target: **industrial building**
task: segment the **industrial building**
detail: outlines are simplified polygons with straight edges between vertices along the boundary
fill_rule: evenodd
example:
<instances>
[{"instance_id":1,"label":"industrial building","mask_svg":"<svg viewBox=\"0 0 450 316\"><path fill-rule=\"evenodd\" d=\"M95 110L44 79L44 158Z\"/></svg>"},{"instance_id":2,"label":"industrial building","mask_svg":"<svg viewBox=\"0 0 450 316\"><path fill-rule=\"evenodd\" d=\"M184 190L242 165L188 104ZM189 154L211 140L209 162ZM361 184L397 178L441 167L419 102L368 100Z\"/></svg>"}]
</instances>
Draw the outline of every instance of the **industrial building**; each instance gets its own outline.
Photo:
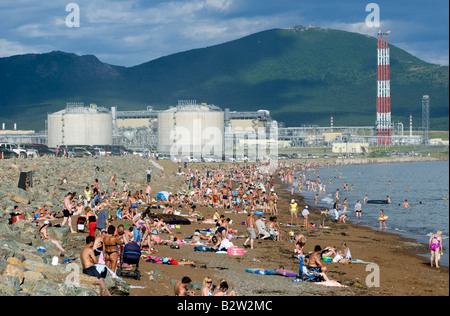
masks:
<instances>
[{"instance_id":1,"label":"industrial building","mask_svg":"<svg viewBox=\"0 0 450 316\"><path fill-rule=\"evenodd\" d=\"M206 156L216 156L221 158L226 154L230 156L236 156L236 146L238 154L247 155L251 152L264 149L276 147L274 143L277 139L277 122L272 119L269 111L265 110L250 112L237 112L204 103L198 104L196 100L180 100L176 106L170 106L168 110L157 111L150 107L141 111L119 111L116 106L109 110L93 104L87 107L82 103L67 103L65 109L48 115L48 147L54 147L58 145L122 145L128 148L137 149L146 149L173 156L186 156L200 158ZM250 140L259 140L256 143Z\"/></svg>"},{"instance_id":2,"label":"industrial building","mask_svg":"<svg viewBox=\"0 0 450 316\"><path fill-rule=\"evenodd\" d=\"M67 103L66 109L48 115L48 147L54 147L64 145L112 145L113 141L112 136L112 115L110 111L93 104L86 108L83 103Z\"/></svg>"},{"instance_id":3,"label":"industrial building","mask_svg":"<svg viewBox=\"0 0 450 316\"><path fill-rule=\"evenodd\" d=\"M167 110L158 113L158 144L157 148L159 153L168 154L172 156L186 156L198 158L205 156L216 155L222 157L224 149L224 112L216 106L203 104L197 105L195 101L180 101L177 107L172 107Z\"/></svg>"}]
</instances>

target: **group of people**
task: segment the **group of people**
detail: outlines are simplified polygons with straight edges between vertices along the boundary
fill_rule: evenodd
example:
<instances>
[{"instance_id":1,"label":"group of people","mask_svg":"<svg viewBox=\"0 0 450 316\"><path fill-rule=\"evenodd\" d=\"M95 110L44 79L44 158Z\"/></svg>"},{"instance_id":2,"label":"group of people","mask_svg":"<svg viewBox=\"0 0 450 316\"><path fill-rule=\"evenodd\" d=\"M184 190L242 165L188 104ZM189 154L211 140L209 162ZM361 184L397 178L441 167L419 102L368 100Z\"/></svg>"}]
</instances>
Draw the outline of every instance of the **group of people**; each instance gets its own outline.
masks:
<instances>
[{"instance_id":1,"label":"group of people","mask_svg":"<svg viewBox=\"0 0 450 316\"><path fill-rule=\"evenodd\" d=\"M189 169L185 172L179 171L178 176L184 177L193 202L214 208L218 208L250 211L258 209L267 214L278 216L278 206L277 208L278 197L273 188L274 181L271 174L267 172L263 172L253 165L246 165L244 166L234 166L222 168L206 168L203 173L197 169L193 170ZM233 188L233 182L240 184Z\"/></svg>"},{"instance_id":2,"label":"group of people","mask_svg":"<svg viewBox=\"0 0 450 316\"><path fill-rule=\"evenodd\" d=\"M243 244L244 248L254 249L254 241L258 238L262 240L268 239L283 241L282 230L278 221L278 197L274 189L274 176L278 175L283 182L294 184L296 171L300 171L297 184L300 190L305 182L306 190L324 192L326 187L321 183L319 175L312 166L300 165L300 169L286 168L280 164L274 175L259 166L253 165L230 166L212 169L206 167L203 171L189 169L185 172L179 172L179 176L185 177L188 193L169 194L168 198L161 202L151 198L151 169L147 170L147 180L145 192L139 191L131 195L127 183L123 180L122 197L116 190L117 182L115 174L111 177L110 186L113 185L113 194L103 194L97 178L91 188L87 187L81 199L73 192L69 192L64 199L63 208L63 221L61 225L69 225L71 232L75 232L72 226L72 216L85 216L89 230L85 246L81 252L83 272L101 279L103 275L96 268L96 264L103 262L112 272L116 270L121 247L130 242L135 242L141 246L153 247L164 242L157 234L172 232L170 226L151 215L152 207L164 207L165 214L174 214L174 208L187 210L189 216L216 225L213 233L207 237L197 230L193 236L193 243L209 243L219 250L235 247L232 241L233 237L238 234L238 230L232 228L230 219L218 214L218 209L233 211L243 210L248 213L245 223L247 238ZM352 261L349 247L343 242L341 251L329 246L323 249L317 244L313 253L308 256L306 268L327 281L327 268L323 262L322 257L331 257L339 263L348 263ZM35 221L45 221L39 230L42 238L48 238L60 251L65 251L59 242L49 238L46 229L52 220L56 220L56 214L45 206L35 211ZM229 290L227 280L221 280L218 286L214 287L210 278L205 278L201 295L210 296L229 296L237 294ZM181 296L194 294L187 289L191 281L188 276L175 284L174 293ZM205 219L195 208L199 204L216 208L216 213L212 219ZM297 214L300 213L298 204L293 198L289 206L291 225L299 225ZM307 238L299 233L294 239L297 256L304 256L303 251ZM432 258L432 263L442 251L442 239L435 235L429 243L438 241L439 245ZM126 229L123 225L113 226L115 217L129 220L134 224ZM304 228L308 227L309 207L305 206L301 212ZM348 201L344 199L343 204L344 212L338 215L337 219L345 223ZM316 173L316 178L313 182L306 178L306 171L309 167ZM361 217L362 205L358 199L354 209L357 217ZM339 211L339 188L335 193L334 210ZM143 200L147 206L146 210L139 215L138 206ZM256 215L257 210L261 211L264 215Z\"/></svg>"},{"instance_id":3,"label":"group of people","mask_svg":"<svg viewBox=\"0 0 450 316\"><path fill-rule=\"evenodd\" d=\"M217 286L213 284L213 280L209 276L204 278L201 291L201 296L223 296L221 297L230 296L236 296L236 292L234 290L230 290L229 287L228 281L224 278L219 281L219 285ZM174 296L194 296L195 292L188 289L192 281L190 277L185 276L174 285Z\"/></svg>"}]
</instances>

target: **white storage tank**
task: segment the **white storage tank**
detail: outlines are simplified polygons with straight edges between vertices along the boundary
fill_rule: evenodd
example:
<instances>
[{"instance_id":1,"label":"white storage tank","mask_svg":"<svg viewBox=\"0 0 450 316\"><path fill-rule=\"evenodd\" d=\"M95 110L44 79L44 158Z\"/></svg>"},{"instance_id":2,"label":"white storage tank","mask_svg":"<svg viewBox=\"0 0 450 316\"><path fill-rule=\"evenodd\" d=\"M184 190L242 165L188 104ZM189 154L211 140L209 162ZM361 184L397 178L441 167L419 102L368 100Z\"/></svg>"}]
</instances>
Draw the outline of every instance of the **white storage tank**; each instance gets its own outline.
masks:
<instances>
[{"instance_id":1,"label":"white storage tank","mask_svg":"<svg viewBox=\"0 0 450 316\"><path fill-rule=\"evenodd\" d=\"M55 147L59 145L112 145L113 141L112 132L112 113L104 108L100 108L93 104L88 107L80 106L67 106L66 109L48 115L48 147Z\"/></svg>"},{"instance_id":2,"label":"white storage tank","mask_svg":"<svg viewBox=\"0 0 450 316\"><path fill-rule=\"evenodd\" d=\"M158 113L158 151L161 153L179 157L188 157L199 158L203 156L215 155L221 158L223 154L224 147L224 112L217 107L210 105L191 103L179 103L179 106L170 108L169 110Z\"/></svg>"}]
</instances>

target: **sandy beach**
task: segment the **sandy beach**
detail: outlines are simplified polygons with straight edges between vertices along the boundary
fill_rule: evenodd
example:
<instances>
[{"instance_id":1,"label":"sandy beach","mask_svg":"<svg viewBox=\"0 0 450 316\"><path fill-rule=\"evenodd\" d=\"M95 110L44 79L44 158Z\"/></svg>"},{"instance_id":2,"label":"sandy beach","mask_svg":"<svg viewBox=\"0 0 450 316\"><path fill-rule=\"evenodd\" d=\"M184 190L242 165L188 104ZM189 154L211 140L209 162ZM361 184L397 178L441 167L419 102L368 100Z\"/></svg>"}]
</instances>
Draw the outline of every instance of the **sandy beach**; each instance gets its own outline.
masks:
<instances>
[{"instance_id":1,"label":"sandy beach","mask_svg":"<svg viewBox=\"0 0 450 316\"><path fill-rule=\"evenodd\" d=\"M204 278L210 276L217 286L220 279L225 278L238 296L304 296L313 295L336 296L449 296L449 282L448 267L430 268L429 256L423 257L418 254L428 254L428 246L389 232L380 232L369 228L347 223L327 221L324 229L285 226L290 222L289 205L291 198L295 198L301 211L304 205L301 195L291 195L277 177L274 177L276 192L279 196L278 207L278 217L283 233L282 241L255 240L255 249L246 248L244 256L232 256L210 252L194 251L194 244L181 244L179 249L173 249L166 245L155 246L157 253L142 255L140 263L141 279L123 278L131 287L130 296L174 296L174 283L184 276L189 276L192 280L192 287L196 296L201 294L200 288ZM328 269L327 275L330 280L336 280L343 287L328 287L310 282L292 282L292 278L276 275L259 275L246 272L247 268L272 269L283 268L297 273L299 266L298 259L294 257L294 245L288 236L291 231L296 234L302 233L307 239L303 253L307 254L313 251L316 245L340 247L344 241L351 250L353 259L359 259L365 263L340 264L328 262L324 263ZM152 197L162 190L176 192L181 191L185 184L184 179L176 175L180 166L169 160L160 160L156 163L164 169L153 168L152 184ZM109 157L94 162L103 166L118 164L125 170L128 165L142 170L142 180L131 181L129 186L135 189L144 189L145 181L145 169L149 164L148 160L132 157ZM234 221L230 228L238 230L239 237L231 240L235 246L242 247L247 236L244 224L248 214L236 214L227 209L218 208L219 213ZM210 228L215 225L194 222L189 225L181 225L177 228L172 229L172 234L160 234L161 239L170 239L171 235L184 239L193 234L196 229ZM148 255L162 257L170 257L178 261L193 261L196 266L159 264L145 261ZM310 205L310 223L320 223L324 217L314 206ZM201 212L204 218L212 218L216 209L197 205L197 211ZM204 164L189 164L189 168L202 170ZM132 225L131 221L115 220L114 225L125 224ZM73 241L71 247L79 247L82 243ZM28 168L32 168L32 162L22 161ZM110 176L110 171L105 167L105 178ZM145 205L139 205L139 211L145 210ZM87 237L87 232L75 234ZM159 215L162 210L151 210ZM182 214L188 213L182 208ZM123 177L118 175L119 182ZM379 283L374 282L374 276ZM226 164L217 164L222 167Z\"/></svg>"},{"instance_id":2,"label":"sandy beach","mask_svg":"<svg viewBox=\"0 0 450 316\"><path fill-rule=\"evenodd\" d=\"M280 190L279 214L283 230L283 241L257 241L254 250L247 249L243 257L235 257L222 254L193 252L193 245L181 245L180 249L175 250L162 246L158 247L158 257L170 256L177 260L185 259L196 263L197 268L186 266L173 266L142 262L143 277L139 282L128 278L130 284L145 287L141 289L132 289L131 295L173 295L173 280L181 279L185 275L190 277L194 283L201 284L205 276L210 276L218 283L220 279L226 278L238 295L247 296L263 295L268 296L276 295L287 296L310 295L355 296L408 296L449 295L448 267L430 268L428 259L416 255L420 253L428 253L427 246L388 232L381 232L351 224L335 223L328 223L329 229L299 228L291 228L284 225L290 221L288 212L290 193ZM248 268L278 269L281 265L285 270L298 271L298 260L293 257L294 246L289 240L289 233L292 229L296 233L300 232L308 238L304 251L308 253L314 250L315 245L328 246L340 246L342 242L346 242L351 250L353 257L367 262L376 263L379 267L380 287L367 287L366 280L372 270L366 271L367 264L359 263L347 264L325 263L328 268L328 275L331 280L336 280L347 287L326 287L310 283L293 283L291 278L281 276L257 275L244 272ZM175 230L177 235L184 236L190 235L198 228L207 228L211 225L194 224L184 225ZM245 235L245 228L240 224L248 216L230 213L225 216L234 220L232 227ZM312 207L311 222L322 220L320 213ZM204 215L213 217L213 209L201 209ZM237 246L241 246L246 238L231 240ZM200 295L200 291L196 289L196 295ZM206 269L199 267L206 264ZM300 196L294 197L301 201Z\"/></svg>"}]
</instances>

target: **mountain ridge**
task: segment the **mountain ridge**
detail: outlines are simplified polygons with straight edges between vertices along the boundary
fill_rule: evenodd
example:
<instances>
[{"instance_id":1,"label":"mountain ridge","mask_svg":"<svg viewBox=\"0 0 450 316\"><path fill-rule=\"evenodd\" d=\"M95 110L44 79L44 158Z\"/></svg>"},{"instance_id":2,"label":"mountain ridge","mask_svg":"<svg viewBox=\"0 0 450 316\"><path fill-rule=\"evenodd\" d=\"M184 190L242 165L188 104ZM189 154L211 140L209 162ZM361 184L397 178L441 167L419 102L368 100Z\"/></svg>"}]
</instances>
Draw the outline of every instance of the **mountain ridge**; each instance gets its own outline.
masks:
<instances>
[{"instance_id":1,"label":"mountain ridge","mask_svg":"<svg viewBox=\"0 0 450 316\"><path fill-rule=\"evenodd\" d=\"M374 125L376 114L376 38L356 33L312 27L296 27L288 29L272 29L256 33L228 42L203 48L194 49L165 56L131 67L116 66L101 62L95 55L78 55L56 51L48 53L19 55L0 59L0 119L17 121L32 125L34 119L46 120L46 114L64 108L66 102L96 103L106 107L117 106L119 110L137 110L152 106L156 109L164 109L182 99L194 99L234 110L269 110L274 118L288 126L308 124L328 125L330 116L334 116L336 125ZM425 93L431 97L432 128L448 129L448 67L429 64L390 44L391 54L391 91L393 119L407 124L411 112L418 122L421 117L421 98Z\"/></svg>"}]
</instances>

